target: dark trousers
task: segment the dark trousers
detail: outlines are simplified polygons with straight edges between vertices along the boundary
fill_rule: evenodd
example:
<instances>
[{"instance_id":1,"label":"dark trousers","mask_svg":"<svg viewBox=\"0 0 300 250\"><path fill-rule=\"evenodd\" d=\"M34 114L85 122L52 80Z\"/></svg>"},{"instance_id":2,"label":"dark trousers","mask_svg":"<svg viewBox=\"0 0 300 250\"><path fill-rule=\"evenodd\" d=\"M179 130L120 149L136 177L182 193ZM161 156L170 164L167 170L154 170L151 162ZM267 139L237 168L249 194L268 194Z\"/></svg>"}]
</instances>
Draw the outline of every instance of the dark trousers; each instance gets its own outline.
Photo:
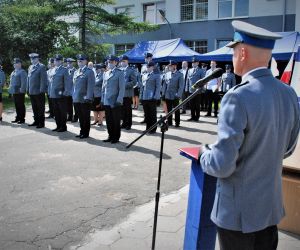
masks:
<instances>
[{"instance_id":1,"label":"dark trousers","mask_svg":"<svg viewBox=\"0 0 300 250\"><path fill-rule=\"evenodd\" d=\"M207 114L210 115L211 115L212 111L212 105L214 102L214 114L217 115L218 113L218 105L219 97L218 92L214 92L211 90L206 90L207 97L208 101L208 105Z\"/></svg>"},{"instance_id":2,"label":"dark trousers","mask_svg":"<svg viewBox=\"0 0 300 250\"><path fill-rule=\"evenodd\" d=\"M259 231L251 233L243 233L240 231L234 231L221 228L217 228L218 235L220 246L220 250L241 250L239 249L248 250L276 250L278 243L278 231L277 226L271 226Z\"/></svg>"},{"instance_id":3,"label":"dark trousers","mask_svg":"<svg viewBox=\"0 0 300 250\"><path fill-rule=\"evenodd\" d=\"M201 98L200 94L197 94L193 99L192 98L190 102L191 114L191 118L196 121L197 120L199 120L200 116L200 104Z\"/></svg>"},{"instance_id":4,"label":"dark trousers","mask_svg":"<svg viewBox=\"0 0 300 250\"><path fill-rule=\"evenodd\" d=\"M190 109L190 104L188 101L186 104L182 106L182 111L187 111L185 110ZM184 92L182 96L182 101L183 101L191 94L188 92Z\"/></svg>"},{"instance_id":5,"label":"dark trousers","mask_svg":"<svg viewBox=\"0 0 300 250\"><path fill-rule=\"evenodd\" d=\"M132 124L132 97L125 97L123 98L122 115L122 121L123 119L122 127L127 127L131 128Z\"/></svg>"},{"instance_id":6,"label":"dark trousers","mask_svg":"<svg viewBox=\"0 0 300 250\"><path fill-rule=\"evenodd\" d=\"M56 124L58 129L67 129L66 123L67 121L66 103L66 101L65 97L64 97L61 98L50 98L52 102L53 106L53 108Z\"/></svg>"},{"instance_id":7,"label":"dark trousers","mask_svg":"<svg viewBox=\"0 0 300 250\"><path fill-rule=\"evenodd\" d=\"M156 100L143 100L143 106L145 114L146 128L147 129L148 129L154 124L157 122L157 115ZM156 131L156 128L155 128L151 131L154 132Z\"/></svg>"},{"instance_id":8,"label":"dark trousers","mask_svg":"<svg viewBox=\"0 0 300 250\"><path fill-rule=\"evenodd\" d=\"M54 110L52 100L48 94L46 94L47 96L48 103L49 109L49 113L50 117L54 117Z\"/></svg>"},{"instance_id":9,"label":"dark trousers","mask_svg":"<svg viewBox=\"0 0 300 250\"><path fill-rule=\"evenodd\" d=\"M168 113L169 112L175 107L179 104L179 99L175 99L173 100L166 99L167 109ZM176 125L179 125L180 123L180 110L177 110L175 113L175 121ZM172 125L172 117L174 116L170 116L169 118L168 116L168 125Z\"/></svg>"},{"instance_id":10,"label":"dark trousers","mask_svg":"<svg viewBox=\"0 0 300 250\"><path fill-rule=\"evenodd\" d=\"M66 105L67 119L69 121L72 121L73 117L73 103L72 96L67 96L65 97L66 101L65 100Z\"/></svg>"},{"instance_id":11,"label":"dark trousers","mask_svg":"<svg viewBox=\"0 0 300 250\"><path fill-rule=\"evenodd\" d=\"M208 107L208 103L207 96L206 92L202 93L200 93L200 110L203 111L207 111Z\"/></svg>"},{"instance_id":12,"label":"dark trousers","mask_svg":"<svg viewBox=\"0 0 300 250\"><path fill-rule=\"evenodd\" d=\"M109 106L104 106L105 112L106 121L108 133L109 138L113 141L117 141L120 139L121 133L121 128L120 124L121 120L121 114L122 106L120 106L112 108Z\"/></svg>"},{"instance_id":13,"label":"dark trousers","mask_svg":"<svg viewBox=\"0 0 300 250\"><path fill-rule=\"evenodd\" d=\"M34 116L34 121L36 125L39 125L44 126L45 122L45 95L43 92L42 94L34 95L30 95L31 105L32 103L32 108Z\"/></svg>"},{"instance_id":14,"label":"dark trousers","mask_svg":"<svg viewBox=\"0 0 300 250\"><path fill-rule=\"evenodd\" d=\"M25 121L25 116L26 112L25 107L25 95L24 93L20 93L18 94L13 94L14 101L16 112L16 121Z\"/></svg>"},{"instance_id":15,"label":"dark trousers","mask_svg":"<svg viewBox=\"0 0 300 250\"><path fill-rule=\"evenodd\" d=\"M74 103L75 110L79 111L78 112L78 116L80 124L80 135L87 136L89 136L90 128L90 103Z\"/></svg>"},{"instance_id":16,"label":"dark trousers","mask_svg":"<svg viewBox=\"0 0 300 250\"><path fill-rule=\"evenodd\" d=\"M78 105L75 105L73 102L74 110L74 115L73 120L77 121L79 118L78 112L79 113L78 109Z\"/></svg>"}]
</instances>

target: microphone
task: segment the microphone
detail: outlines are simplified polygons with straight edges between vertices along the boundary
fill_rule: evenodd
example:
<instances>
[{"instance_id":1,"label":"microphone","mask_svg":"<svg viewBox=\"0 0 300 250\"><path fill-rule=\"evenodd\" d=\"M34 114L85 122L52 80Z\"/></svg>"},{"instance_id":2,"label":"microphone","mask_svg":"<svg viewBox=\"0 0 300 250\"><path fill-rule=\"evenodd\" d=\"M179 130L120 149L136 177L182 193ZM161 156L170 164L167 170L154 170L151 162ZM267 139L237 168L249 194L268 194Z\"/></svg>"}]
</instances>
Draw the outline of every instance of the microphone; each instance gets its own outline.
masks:
<instances>
[{"instance_id":1,"label":"microphone","mask_svg":"<svg viewBox=\"0 0 300 250\"><path fill-rule=\"evenodd\" d=\"M192 89L195 89L200 88L207 84L207 82L209 82L211 80L222 76L223 72L224 71L220 68L216 68L211 74L197 81L192 87Z\"/></svg>"}]
</instances>

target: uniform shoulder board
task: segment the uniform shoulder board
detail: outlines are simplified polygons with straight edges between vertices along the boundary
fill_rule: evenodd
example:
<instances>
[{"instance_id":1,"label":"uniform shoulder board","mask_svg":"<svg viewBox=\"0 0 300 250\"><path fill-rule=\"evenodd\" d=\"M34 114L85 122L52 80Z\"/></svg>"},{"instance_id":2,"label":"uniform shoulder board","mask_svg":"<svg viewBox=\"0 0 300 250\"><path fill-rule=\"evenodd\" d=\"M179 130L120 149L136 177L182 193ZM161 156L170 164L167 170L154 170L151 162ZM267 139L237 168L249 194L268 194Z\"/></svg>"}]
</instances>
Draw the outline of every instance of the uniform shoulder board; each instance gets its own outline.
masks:
<instances>
[{"instance_id":1,"label":"uniform shoulder board","mask_svg":"<svg viewBox=\"0 0 300 250\"><path fill-rule=\"evenodd\" d=\"M235 90L242 86L243 86L249 83L249 81L246 81L246 82L239 84L234 87L233 86L233 90Z\"/></svg>"}]
</instances>

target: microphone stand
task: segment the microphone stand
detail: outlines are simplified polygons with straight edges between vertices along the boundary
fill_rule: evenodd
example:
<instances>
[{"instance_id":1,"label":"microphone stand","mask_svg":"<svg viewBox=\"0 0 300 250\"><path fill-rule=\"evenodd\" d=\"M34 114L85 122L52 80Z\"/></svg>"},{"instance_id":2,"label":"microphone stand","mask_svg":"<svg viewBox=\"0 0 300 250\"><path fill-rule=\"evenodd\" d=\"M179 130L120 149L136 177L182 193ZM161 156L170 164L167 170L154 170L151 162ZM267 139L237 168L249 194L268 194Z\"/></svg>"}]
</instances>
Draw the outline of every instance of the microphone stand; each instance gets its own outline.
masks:
<instances>
[{"instance_id":1,"label":"microphone stand","mask_svg":"<svg viewBox=\"0 0 300 250\"><path fill-rule=\"evenodd\" d=\"M160 196L160 185L161 177L162 161L163 155L164 137L165 133L168 129L168 126L166 122L168 117L169 117L197 95L201 92L201 88L197 88L196 91L187 98L181 103L178 105L167 114L164 116L161 115L158 121L154 124L148 129L146 130L138 137L133 141L126 146L126 148L129 148L136 142L149 132L156 128L159 124L159 126L161 130L161 138L160 153L159 164L158 177L156 194L155 199L155 206L154 221L153 226L152 245L151 250L155 249L156 236L157 226L158 208ZM202 87L205 85L201 86Z\"/></svg>"}]
</instances>

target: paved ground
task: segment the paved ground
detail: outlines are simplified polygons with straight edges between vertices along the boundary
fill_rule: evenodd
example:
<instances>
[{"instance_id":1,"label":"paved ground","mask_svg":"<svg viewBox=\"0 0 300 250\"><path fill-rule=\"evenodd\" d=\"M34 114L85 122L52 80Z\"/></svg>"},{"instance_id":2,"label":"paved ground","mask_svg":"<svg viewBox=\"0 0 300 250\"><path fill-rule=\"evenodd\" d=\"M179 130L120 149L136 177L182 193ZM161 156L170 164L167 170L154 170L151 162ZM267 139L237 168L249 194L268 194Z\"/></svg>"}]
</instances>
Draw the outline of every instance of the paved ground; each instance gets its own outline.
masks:
<instances>
[{"instance_id":1,"label":"paved ground","mask_svg":"<svg viewBox=\"0 0 300 250\"><path fill-rule=\"evenodd\" d=\"M70 247L71 250L130 250L135 249L144 250L151 249L152 239L153 212L154 210L154 201L153 201L136 208L133 213L128 216L127 219L111 228L104 230L95 230L89 233L80 244L77 244ZM155 250L182 250L183 248L186 213L186 207L187 203L189 186L188 185L178 190L162 197L161 196L160 203L157 232ZM300 250L300 236L281 231L279 233L279 239L278 250ZM216 250L220 250L218 241L216 241Z\"/></svg>"},{"instance_id":2,"label":"paved ground","mask_svg":"<svg viewBox=\"0 0 300 250\"><path fill-rule=\"evenodd\" d=\"M46 121L46 128L38 130L31 128L26 125L14 125L9 122L15 118L13 113L4 114L0 130L0 249L62 249L82 241L86 234L92 230L108 228L119 223L131 213L135 207L149 202L155 196L160 140L159 133L155 135L147 135L138 142L128 151L124 146L140 134L144 127L138 123L142 118L142 111L135 111L133 129L122 133L121 142L117 145L108 144L101 141L108 136L104 128L91 128L91 138L84 140L76 139L75 135L79 133L78 123L68 125L68 132L60 134L50 131L55 127L54 120ZM184 187L189 181L189 161L179 155L178 148L190 145L196 145L201 142L210 143L215 140L216 118L207 118L198 123L194 123L183 121L180 128L171 128L166 134L164 161L163 166L161 192L166 194ZM26 122L32 123L32 113L28 111ZM186 120L189 116L183 116L182 120Z\"/></svg>"}]
</instances>

